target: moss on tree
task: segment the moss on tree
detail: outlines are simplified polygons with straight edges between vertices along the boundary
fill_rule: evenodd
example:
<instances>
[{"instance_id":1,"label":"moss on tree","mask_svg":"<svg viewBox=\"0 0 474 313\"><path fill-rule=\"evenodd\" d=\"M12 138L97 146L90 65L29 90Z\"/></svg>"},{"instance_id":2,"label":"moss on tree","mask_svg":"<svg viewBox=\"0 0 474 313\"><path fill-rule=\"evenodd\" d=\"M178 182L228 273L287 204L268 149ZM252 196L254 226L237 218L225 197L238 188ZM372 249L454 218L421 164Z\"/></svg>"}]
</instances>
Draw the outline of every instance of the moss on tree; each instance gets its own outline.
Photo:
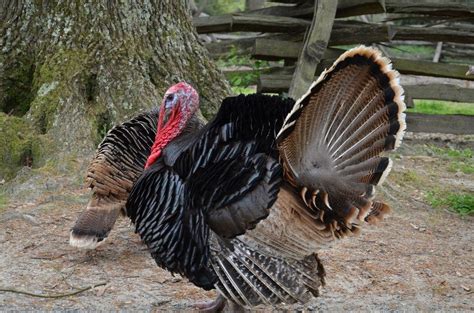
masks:
<instances>
[{"instance_id":1,"label":"moss on tree","mask_svg":"<svg viewBox=\"0 0 474 313\"><path fill-rule=\"evenodd\" d=\"M36 150L33 131L23 119L15 116L9 116L3 113L0 113L0 179L4 179L8 180L14 176L17 170L23 166L32 166L34 150Z\"/></svg>"}]
</instances>

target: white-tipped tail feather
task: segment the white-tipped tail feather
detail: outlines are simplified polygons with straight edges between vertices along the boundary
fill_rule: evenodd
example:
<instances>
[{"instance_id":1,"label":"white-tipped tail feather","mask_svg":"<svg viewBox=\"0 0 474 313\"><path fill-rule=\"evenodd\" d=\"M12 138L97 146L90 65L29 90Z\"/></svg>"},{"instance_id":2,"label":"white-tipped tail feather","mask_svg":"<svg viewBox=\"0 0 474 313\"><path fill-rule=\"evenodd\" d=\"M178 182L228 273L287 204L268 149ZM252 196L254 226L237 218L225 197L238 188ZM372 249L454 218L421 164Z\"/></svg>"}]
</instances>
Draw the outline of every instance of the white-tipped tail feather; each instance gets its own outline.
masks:
<instances>
[{"instance_id":1,"label":"white-tipped tail feather","mask_svg":"<svg viewBox=\"0 0 474 313\"><path fill-rule=\"evenodd\" d=\"M74 247L82 249L94 249L101 245L105 240L105 239L99 241L99 238L95 236L89 235L77 235L72 232L71 230L70 235L69 244Z\"/></svg>"}]
</instances>

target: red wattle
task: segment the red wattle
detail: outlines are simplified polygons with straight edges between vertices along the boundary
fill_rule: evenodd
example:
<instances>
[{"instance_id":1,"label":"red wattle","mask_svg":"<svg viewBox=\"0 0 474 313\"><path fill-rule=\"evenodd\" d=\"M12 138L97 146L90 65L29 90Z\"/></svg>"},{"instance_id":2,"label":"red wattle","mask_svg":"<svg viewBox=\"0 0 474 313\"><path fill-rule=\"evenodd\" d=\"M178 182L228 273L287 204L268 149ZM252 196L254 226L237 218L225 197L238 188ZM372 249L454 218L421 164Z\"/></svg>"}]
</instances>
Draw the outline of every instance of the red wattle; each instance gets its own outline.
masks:
<instances>
[{"instance_id":1,"label":"red wattle","mask_svg":"<svg viewBox=\"0 0 474 313\"><path fill-rule=\"evenodd\" d=\"M166 125L163 125L163 117L165 113L164 104L160 110L157 128L157 132L154 143L151 149L151 152L149 156L145 165L145 169L151 166L161 155L163 148L181 132L180 122L182 118L182 115L178 108L179 107L174 108L170 115L169 120Z\"/></svg>"}]
</instances>

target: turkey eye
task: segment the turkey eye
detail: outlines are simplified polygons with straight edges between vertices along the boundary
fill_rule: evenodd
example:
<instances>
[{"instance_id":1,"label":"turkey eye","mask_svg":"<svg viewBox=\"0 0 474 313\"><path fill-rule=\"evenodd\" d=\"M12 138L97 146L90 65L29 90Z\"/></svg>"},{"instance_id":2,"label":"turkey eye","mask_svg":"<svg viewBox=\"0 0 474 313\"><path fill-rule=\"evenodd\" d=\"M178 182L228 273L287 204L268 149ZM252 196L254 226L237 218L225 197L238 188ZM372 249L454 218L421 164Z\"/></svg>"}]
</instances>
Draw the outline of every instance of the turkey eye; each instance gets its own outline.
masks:
<instances>
[{"instance_id":1,"label":"turkey eye","mask_svg":"<svg viewBox=\"0 0 474 313\"><path fill-rule=\"evenodd\" d=\"M165 104L167 108L171 108L175 99L175 95L174 94L170 94L166 96Z\"/></svg>"}]
</instances>

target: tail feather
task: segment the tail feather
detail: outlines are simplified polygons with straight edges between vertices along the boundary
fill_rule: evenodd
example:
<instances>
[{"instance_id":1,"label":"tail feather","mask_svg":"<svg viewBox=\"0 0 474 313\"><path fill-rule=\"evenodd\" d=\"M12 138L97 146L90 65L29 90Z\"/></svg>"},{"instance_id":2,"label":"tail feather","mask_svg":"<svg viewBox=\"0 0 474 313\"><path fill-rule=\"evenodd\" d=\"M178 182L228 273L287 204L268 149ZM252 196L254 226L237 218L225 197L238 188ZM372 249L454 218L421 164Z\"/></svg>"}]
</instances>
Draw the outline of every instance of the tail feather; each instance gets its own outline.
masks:
<instances>
[{"instance_id":1,"label":"tail feather","mask_svg":"<svg viewBox=\"0 0 474 313\"><path fill-rule=\"evenodd\" d=\"M70 232L70 243L73 247L88 249L95 249L106 238L113 227L118 216L126 203L123 201L112 201L108 199L103 199L101 200L93 197L86 208L76 221Z\"/></svg>"},{"instance_id":2,"label":"tail feather","mask_svg":"<svg viewBox=\"0 0 474 313\"><path fill-rule=\"evenodd\" d=\"M245 307L250 307L262 304L267 304L307 302L313 295L317 295L319 288L322 284L323 274L322 266L317 258L310 258L300 261L289 261L267 255L263 252L253 248L239 239L234 239L228 243L219 242L214 244L213 257L211 262L216 273L219 278L216 288L227 298Z\"/></svg>"},{"instance_id":3,"label":"tail feather","mask_svg":"<svg viewBox=\"0 0 474 313\"><path fill-rule=\"evenodd\" d=\"M86 181L93 193L92 197L85 211L81 213L70 233L70 244L75 247L93 249L106 238L113 226L120 212L124 210L125 202L134 183L142 172L145 162L155 138L158 110L153 110L148 113L144 113L110 130L98 148L96 156L89 165Z\"/></svg>"},{"instance_id":4,"label":"tail feather","mask_svg":"<svg viewBox=\"0 0 474 313\"><path fill-rule=\"evenodd\" d=\"M393 71L389 60L381 56L380 51L362 46L346 52L332 66L322 74L305 95L297 101L287 117L278 135L277 140L286 180L301 191L302 198L312 212L324 211L324 222L333 227L336 236L343 236L358 229L358 222L368 217L381 216L369 213L378 209L371 200L373 195L373 186L381 184L391 169L391 160L381 154L396 149L400 144L406 127L404 111L406 107L403 101L403 90L399 84L398 72Z\"/></svg>"}]
</instances>

